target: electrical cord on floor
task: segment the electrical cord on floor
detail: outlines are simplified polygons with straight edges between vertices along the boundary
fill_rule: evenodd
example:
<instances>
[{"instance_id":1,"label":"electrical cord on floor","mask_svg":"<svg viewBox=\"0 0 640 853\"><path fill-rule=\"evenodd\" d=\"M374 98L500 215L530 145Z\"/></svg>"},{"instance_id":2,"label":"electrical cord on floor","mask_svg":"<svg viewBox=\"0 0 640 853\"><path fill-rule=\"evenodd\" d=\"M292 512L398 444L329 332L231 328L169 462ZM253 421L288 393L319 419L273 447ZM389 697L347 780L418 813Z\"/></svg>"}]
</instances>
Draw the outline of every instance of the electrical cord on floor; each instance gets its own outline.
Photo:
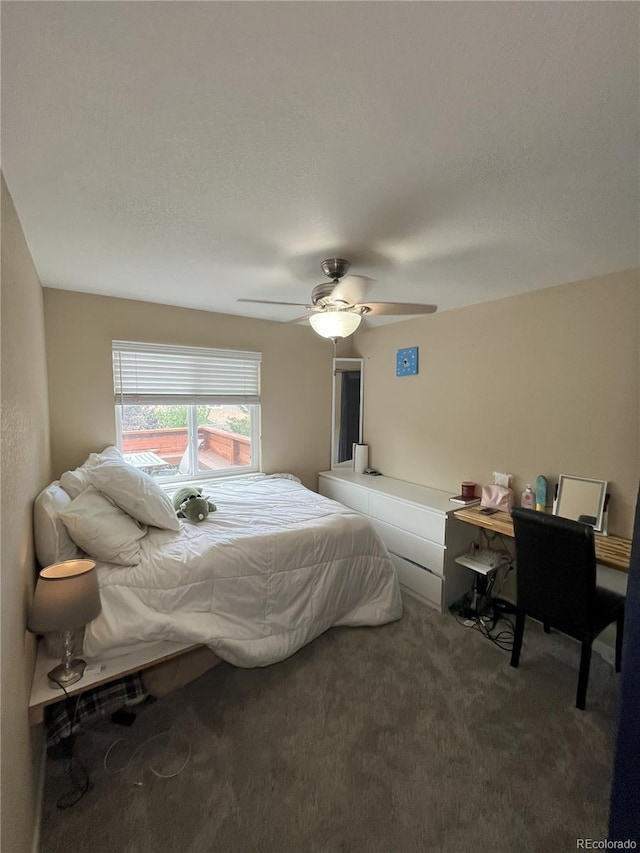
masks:
<instances>
[{"instance_id":1,"label":"electrical cord on floor","mask_svg":"<svg viewBox=\"0 0 640 853\"><path fill-rule=\"evenodd\" d=\"M130 772L136 758L145 748L150 743L157 740L162 737L175 738L175 734L168 729L159 732L146 739L143 743L136 747L131 755L123 765L115 769L110 769L108 765L111 752L119 743L126 743L126 739L122 738L117 739L108 747L103 760L103 767L105 772L110 775L116 775L124 772L126 777L130 777ZM168 779L178 776L186 767L191 757L191 743L187 742L186 756L177 770L169 773L160 772L149 761L146 766L157 778ZM144 782L131 779L132 783L137 786L142 786Z\"/></svg>"},{"instance_id":2,"label":"electrical cord on floor","mask_svg":"<svg viewBox=\"0 0 640 853\"><path fill-rule=\"evenodd\" d=\"M71 789L59 797L56 803L57 808L63 810L76 805L86 794L92 790L93 786L89 773L82 761L75 755L74 728L76 724L81 694L77 698L71 724L69 740L68 771ZM57 679L50 677L64 692L67 700L71 698L64 685Z\"/></svg>"},{"instance_id":3,"label":"electrical cord on floor","mask_svg":"<svg viewBox=\"0 0 640 853\"><path fill-rule=\"evenodd\" d=\"M508 617L503 616L496 624L503 620L506 623L507 627L495 633L495 624L490 630L486 625L482 625L479 631L499 648L505 651L512 651L515 635L515 627Z\"/></svg>"},{"instance_id":4,"label":"electrical cord on floor","mask_svg":"<svg viewBox=\"0 0 640 853\"><path fill-rule=\"evenodd\" d=\"M512 651L515 633L515 627L512 621L507 616L503 614L493 620L489 617L483 616L476 616L465 618L456 613L455 617L459 624L477 631L493 643L499 648L505 651ZM507 627L495 633L496 628L501 622L505 622ZM488 624L492 622L491 628Z\"/></svg>"}]
</instances>

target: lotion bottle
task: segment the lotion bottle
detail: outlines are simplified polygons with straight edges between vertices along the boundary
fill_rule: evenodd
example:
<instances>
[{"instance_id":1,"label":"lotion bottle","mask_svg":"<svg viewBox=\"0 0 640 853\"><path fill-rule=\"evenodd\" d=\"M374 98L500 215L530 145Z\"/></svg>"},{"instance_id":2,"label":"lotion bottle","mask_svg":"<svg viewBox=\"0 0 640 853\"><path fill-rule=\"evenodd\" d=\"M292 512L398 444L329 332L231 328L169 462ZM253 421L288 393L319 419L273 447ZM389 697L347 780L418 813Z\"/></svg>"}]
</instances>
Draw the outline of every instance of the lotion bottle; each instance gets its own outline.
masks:
<instances>
[{"instance_id":1,"label":"lotion bottle","mask_svg":"<svg viewBox=\"0 0 640 853\"><path fill-rule=\"evenodd\" d=\"M530 484L527 484L525 489L522 494L521 499L521 507L529 509L535 509L535 495L533 492Z\"/></svg>"}]
</instances>

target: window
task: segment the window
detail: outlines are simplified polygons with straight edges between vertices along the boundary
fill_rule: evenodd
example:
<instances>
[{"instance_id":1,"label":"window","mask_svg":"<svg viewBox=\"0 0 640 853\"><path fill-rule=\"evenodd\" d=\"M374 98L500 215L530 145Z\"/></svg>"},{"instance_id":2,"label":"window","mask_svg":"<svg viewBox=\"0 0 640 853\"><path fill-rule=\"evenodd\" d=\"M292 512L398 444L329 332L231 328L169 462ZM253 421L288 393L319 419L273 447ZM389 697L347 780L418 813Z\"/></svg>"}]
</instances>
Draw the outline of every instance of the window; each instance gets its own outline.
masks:
<instances>
[{"instance_id":1,"label":"window","mask_svg":"<svg viewBox=\"0 0 640 853\"><path fill-rule=\"evenodd\" d=\"M260 353L114 341L112 345L114 388L118 443L127 461L158 479L172 481L260 471L259 425L260 421Z\"/></svg>"}]
</instances>

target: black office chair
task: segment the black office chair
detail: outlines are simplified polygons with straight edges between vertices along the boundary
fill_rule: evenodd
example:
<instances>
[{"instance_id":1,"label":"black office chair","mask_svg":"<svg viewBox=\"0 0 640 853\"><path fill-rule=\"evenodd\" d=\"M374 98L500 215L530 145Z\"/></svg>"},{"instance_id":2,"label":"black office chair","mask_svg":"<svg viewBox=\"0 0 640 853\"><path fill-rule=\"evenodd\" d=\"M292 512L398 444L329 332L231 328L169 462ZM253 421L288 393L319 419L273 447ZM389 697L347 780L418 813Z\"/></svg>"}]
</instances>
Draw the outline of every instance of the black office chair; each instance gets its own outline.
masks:
<instances>
[{"instance_id":1,"label":"black office chair","mask_svg":"<svg viewBox=\"0 0 640 853\"><path fill-rule=\"evenodd\" d=\"M585 710L587 689L593 640L614 620L617 624L615 663L616 672L620 671L621 655L624 626L624 596L597 586L594 532L590 525L528 509L514 508L511 513L514 525L517 569L517 607L515 636L510 666L518 667L527 614L542 622L547 633L552 627L580 641L582 648L576 703L578 709Z\"/></svg>"}]
</instances>

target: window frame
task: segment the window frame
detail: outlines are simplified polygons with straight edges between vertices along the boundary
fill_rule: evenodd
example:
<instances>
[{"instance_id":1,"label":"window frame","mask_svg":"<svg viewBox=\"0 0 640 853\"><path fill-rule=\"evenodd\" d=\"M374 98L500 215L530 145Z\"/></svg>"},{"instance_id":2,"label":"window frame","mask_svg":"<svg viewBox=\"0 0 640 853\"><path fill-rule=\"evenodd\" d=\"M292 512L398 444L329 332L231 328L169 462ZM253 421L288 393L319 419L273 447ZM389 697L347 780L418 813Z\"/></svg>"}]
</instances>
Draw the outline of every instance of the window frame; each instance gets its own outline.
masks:
<instances>
[{"instance_id":1,"label":"window frame","mask_svg":"<svg viewBox=\"0 0 640 853\"><path fill-rule=\"evenodd\" d=\"M158 475L153 478L160 485L171 485L247 475L262 472L261 435L261 410L260 387L261 353L191 347L153 344L113 340L112 345L112 357L114 376L114 399L117 446L122 451L122 407L128 405L137 405L132 402L119 402L115 379L115 353L124 351L119 348L124 347L130 350L138 345L142 349L153 352L157 355L170 358L173 350L183 354L192 351L197 355L207 354L213 361L217 356L222 364L225 357L238 361L245 355L247 361L257 363L257 398L250 402L233 401L226 392L220 402L214 402L210 393L205 400L179 403L171 399L164 402L148 403L148 405L187 405L187 447L189 451L190 468L195 469L195 473ZM218 469L197 471L198 453L198 405L247 406L250 410L250 420L251 464L247 466L234 466Z\"/></svg>"}]
</instances>

